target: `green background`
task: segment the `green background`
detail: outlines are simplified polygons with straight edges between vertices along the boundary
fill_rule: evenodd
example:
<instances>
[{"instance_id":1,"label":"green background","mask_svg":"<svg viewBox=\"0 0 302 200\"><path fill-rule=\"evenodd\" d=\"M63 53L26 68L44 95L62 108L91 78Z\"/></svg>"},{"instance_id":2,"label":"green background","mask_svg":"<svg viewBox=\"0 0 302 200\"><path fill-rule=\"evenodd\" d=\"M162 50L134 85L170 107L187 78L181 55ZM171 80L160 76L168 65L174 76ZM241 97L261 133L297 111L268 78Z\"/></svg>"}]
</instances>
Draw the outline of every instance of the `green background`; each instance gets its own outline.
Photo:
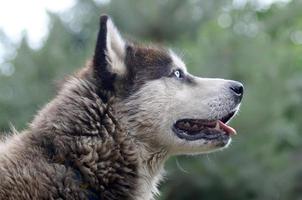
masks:
<instances>
[{"instance_id":1,"label":"green background","mask_svg":"<svg viewBox=\"0 0 302 200\"><path fill-rule=\"evenodd\" d=\"M193 157L185 156L171 158L166 165L167 179L160 187L161 195L158 199L173 199L177 200L198 199L216 200L281 199L289 200L302 199L302 4L301 0L275 4L269 7L263 7L253 1L243 4L238 1L218 0L213 1L195 0L118 0L105 3L97 3L91 0L78 0L75 6L62 14L49 13L51 21L49 35L40 49L33 50L29 46L25 35L20 45L14 45L4 33L0 31L0 43L7 48L6 60L0 67L0 131L8 133L12 124L19 130L24 129L37 111L55 95L57 85L64 77L82 66L92 54L97 33L99 16L103 13L110 14L114 21L126 38L147 43L154 42L169 46L181 55L186 62L190 72L201 77L219 77L237 80L244 83L246 91L239 115L231 123L239 134L234 138L230 148L221 152ZM17 53L11 53L10 49L17 48Z\"/></svg>"}]
</instances>

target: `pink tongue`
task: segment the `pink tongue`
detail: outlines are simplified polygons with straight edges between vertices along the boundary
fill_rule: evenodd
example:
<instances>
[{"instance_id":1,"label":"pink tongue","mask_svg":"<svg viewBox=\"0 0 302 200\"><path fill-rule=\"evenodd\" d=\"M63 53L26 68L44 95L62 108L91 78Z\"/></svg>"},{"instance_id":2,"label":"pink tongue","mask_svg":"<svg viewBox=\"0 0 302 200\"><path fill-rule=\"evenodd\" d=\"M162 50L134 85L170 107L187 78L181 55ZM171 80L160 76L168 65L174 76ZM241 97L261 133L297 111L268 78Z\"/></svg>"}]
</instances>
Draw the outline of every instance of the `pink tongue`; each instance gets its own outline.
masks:
<instances>
[{"instance_id":1,"label":"pink tongue","mask_svg":"<svg viewBox=\"0 0 302 200\"><path fill-rule=\"evenodd\" d=\"M219 127L223 130L230 135L236 135L237 133L235 129L225 124L219 120L218 123L219 123Z\"/></svg>"}]
</instances>

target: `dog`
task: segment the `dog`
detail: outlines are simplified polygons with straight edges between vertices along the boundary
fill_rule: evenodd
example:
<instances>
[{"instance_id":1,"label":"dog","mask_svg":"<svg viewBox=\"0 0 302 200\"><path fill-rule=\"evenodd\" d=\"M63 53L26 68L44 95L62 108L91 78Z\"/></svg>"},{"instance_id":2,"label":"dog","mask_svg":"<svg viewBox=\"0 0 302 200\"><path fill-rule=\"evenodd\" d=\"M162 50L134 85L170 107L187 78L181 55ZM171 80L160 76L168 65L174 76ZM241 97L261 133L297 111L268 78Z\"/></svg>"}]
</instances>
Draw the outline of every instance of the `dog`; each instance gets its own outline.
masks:
<instances>
[{"instance_id":1,"label":"dog","mask_svg":"<svg viewBox=\"0 0 302 200\"><path fill-rule=\"evenodd\" d=\"M244 88L240 82L230 80L206 78L200 78L192 75L187 71L185 63L171 50L161 47L150 45L139 45L125 41L108 15L102 15L100 19L100 26L94 54L87 65L66 80L56 97L45 106L34 118L27 129L19 133L15 132L0 143L0 199L20 199L77 199L92 200L96 199L109 200L121 199L142 200L152 200L158 192L157 186L162 178L164 163L170 156L184 154L201 154L216 151L227 147L236 131L227 124L238 111L243 95Z\"/></svg>"}]
</instances>

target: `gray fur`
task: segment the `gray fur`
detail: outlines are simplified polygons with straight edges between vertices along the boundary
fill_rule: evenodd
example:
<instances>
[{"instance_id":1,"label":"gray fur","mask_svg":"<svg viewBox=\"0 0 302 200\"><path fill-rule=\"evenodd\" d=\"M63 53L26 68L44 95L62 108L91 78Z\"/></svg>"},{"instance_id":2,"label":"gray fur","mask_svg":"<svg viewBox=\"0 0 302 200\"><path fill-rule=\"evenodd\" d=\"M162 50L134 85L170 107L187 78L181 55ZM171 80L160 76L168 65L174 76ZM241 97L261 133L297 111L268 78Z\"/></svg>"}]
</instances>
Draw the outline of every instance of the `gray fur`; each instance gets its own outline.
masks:
<instances>
[{"instance_id":1,"label":"gray fur","mask_svg":"<svg viewBox=\"0 0 302 200\"><path fill-rule=\"evenodd\" d=\"M138 163L136 146L131 138L127 137L127 132L123 131L112 114L110 102L104 104L96 93L95 87L88 82L78 78L71 78L56 98L43 109L39 113L31 125L29 129L8 140L2 148L5 148L0 157L0 199L89 199L89 196L95 196L95 199L132 199L137 182L137 167Z\"/></svg>"},{"instance_id":2,"label":"gray fur","mask_svg":"<svg viewBox=\"0 0 302 200\"><path fill-rule=\"evenodd\" d=\"M152 46L137 46L124 41L112 22L107 16L103 16L100 21L101 25L96 47L95 55L88 65L67 80L55 98L40 111L26 130L20 133L16 133L4 140L0 145L0 199L85 199L89 200L100 199L104 200L127 199L135 200L152 199L158 194L157 185L162 178L164 162L169 156L179 154L197 154L209 152L227 147L231 141L230 137L224 134L216 140L201 139L190 141L177 137L171 128L176 121L183 118L217 120L231 112L237 112L241 98L235 97L230 88L234 81L218 79L202 79L189 74L186 70L185 64L172 52L164 49ZM183 78L179 80L173 76L175 70L182 70Z\"/></svg>"}]
</instances>

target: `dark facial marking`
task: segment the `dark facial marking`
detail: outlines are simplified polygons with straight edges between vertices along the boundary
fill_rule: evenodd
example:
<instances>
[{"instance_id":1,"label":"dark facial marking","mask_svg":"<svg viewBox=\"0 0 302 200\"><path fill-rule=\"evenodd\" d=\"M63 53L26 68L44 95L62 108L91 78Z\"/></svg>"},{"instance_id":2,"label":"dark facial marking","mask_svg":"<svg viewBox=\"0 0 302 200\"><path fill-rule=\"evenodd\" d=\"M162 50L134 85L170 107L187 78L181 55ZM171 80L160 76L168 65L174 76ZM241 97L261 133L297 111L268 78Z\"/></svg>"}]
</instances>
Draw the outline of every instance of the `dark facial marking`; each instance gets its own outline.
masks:
<instances>
[{"instance_id":1,"label":"dark facial marking","mask_svg":"<svg viewBox=\"0 0 302 200\"><path fill-rule=\"evenodd\" d=\"M145 83L149 80L159 79L162 77L168 77L172 71L172 60L169 54L166 50L158 48L150 48L136 47L130 46L127 48L126 63L128 71L128 83L133 86L135 90Z\"/></svg>"},{"instance_id":2,"label":"dark facial marking","mask_svg":"<svg viewBox=\"0 0 302 200\"><path fill-rule=\"evenodd\" d=\"M126 63L129 68L137 73L137 76L140 76L140 78L144 78L145 80L149 80L158 79L164 76L168 76L170 74L172 66L172 60L167 51L166 51L162 49L148 48L138 47L133 47L135 48L130 48L128 52L127 51Z\"/></svg>"}]
</instances>

